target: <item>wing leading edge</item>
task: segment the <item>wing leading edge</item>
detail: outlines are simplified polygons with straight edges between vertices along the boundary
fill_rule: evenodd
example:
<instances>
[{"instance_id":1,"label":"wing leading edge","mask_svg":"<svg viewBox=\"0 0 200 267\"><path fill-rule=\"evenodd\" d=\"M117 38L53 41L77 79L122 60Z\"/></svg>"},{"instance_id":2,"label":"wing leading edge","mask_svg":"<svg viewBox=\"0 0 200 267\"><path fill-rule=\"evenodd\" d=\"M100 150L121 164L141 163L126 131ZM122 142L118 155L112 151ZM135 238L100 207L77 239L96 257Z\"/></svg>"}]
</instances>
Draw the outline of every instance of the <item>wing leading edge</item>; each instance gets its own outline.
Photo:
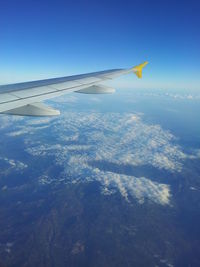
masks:
<instances>
[{"instance_id":1,"label":"wing leading edge","mask_svg":"<svg viewBox=\"0 0 200 267\"><path fill-rule=\"evenodd\" d=\"M17 115L38 116L51 116L60 115L59 111L55 110L40 103L37 103L48 99L63 95L70 92L89 93L110 93L114 92L114 89L100 85L99 84L104 81L115 78L122 75L127 74L133 71L137 75L138 79L142 77L142 69L149 62L145 62L130 69L116 69L86 74L57 78L35 81L14 84L4 85L0 86L0 113Z\"/></svg>"}]
</instances>

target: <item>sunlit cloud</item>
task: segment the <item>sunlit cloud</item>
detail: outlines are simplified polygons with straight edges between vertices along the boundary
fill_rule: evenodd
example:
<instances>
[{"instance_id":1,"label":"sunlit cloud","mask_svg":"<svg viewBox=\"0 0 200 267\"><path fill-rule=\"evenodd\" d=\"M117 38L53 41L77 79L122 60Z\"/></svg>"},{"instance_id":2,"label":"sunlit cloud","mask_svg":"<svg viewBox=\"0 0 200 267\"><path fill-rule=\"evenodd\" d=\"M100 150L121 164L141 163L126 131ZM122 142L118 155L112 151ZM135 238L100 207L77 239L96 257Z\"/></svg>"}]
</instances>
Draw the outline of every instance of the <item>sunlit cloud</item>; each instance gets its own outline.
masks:
<instances>
[{"instance_id":1,"label":"sunlit cloud","mask_svg":"<svg viewBox=\"0 0 200 267\"><path fill-rule=\"evenodd\" d=\"M23 136L26 152L35 157L54 157L53 164L63 167L59 177L54 177L46 170L42 173L38 180L40 184L61 183L73 183L97 181L101 184L103 194L112 194L118 191L128 202L132 197L142 204L146 201L151 201L163 205L170 204L171 194L169 185L157 182L152 180L153 177L137 177L134 175L125 173L122 171L124 167L129 166L136 167L151 166L159 170L165 170L169 172L181 172L185 159L190 158L194 158L198 156L198 152L191 154L186 154L177 143L174 135L170 132L163 129L160 125L144 123L143 114L137 113L126 113L122 114L114 113L98 113L64 112L61 116L55 119L25 119L16 125L13 130L9 129L7 135L11 137ZM54 137L53 139L48 136Z\"/></svg>"}]
</instances>

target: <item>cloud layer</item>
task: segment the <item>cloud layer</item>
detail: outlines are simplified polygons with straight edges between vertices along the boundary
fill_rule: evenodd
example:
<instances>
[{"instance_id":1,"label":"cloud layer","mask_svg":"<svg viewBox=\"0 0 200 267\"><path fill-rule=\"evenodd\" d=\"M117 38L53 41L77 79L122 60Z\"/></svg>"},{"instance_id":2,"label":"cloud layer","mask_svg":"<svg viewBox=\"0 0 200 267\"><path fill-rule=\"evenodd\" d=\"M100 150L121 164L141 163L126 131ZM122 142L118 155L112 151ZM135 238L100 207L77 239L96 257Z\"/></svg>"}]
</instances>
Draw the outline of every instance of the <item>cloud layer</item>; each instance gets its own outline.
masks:
<instances>
[{"instance_id":1,"label":"cloud layer","mask_svg":"<svg viewBox=\"0 0 200 267\"><path fill-rule=\"evenodd\" d=\"M73 183L95 181L99 181L102 186L102 193L109 194L119 191L124 198L129 202L131 197L137 199L140 204L146 200L158 203L162 205L169 204L171 194L169 185L152 181L146 177L137 177L133 175L128 175L122 171L116 172L125 166L137 167L152 166L157 169L162 169L171 172L177 172L181 171L183 162L189 155L185 154L177 144L176 139L170 132L162 129L160 125L153 125L144 122L142 114L95 113L71 112L64 112L61 117L49 119L28 119L20 120L15 128L7 132L8 137L17 138L23 137L27 152L34 157L53 157L53 161L55 165L61 166L63 170L59 177L53 177L49 172L42 173L39 179L39 183L46 184L53 183Z\"/></svg>"}]
</instances>

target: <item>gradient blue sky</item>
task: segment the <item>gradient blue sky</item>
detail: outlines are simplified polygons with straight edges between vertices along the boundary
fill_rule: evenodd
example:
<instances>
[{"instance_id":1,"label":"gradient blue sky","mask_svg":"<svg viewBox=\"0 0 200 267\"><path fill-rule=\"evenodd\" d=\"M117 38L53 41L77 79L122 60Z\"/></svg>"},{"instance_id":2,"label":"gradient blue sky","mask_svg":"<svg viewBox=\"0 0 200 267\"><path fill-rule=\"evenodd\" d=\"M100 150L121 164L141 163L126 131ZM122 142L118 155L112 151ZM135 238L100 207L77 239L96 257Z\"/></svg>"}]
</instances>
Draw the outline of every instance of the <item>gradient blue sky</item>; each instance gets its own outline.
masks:
<instances>
[{"instance_id":1,"label":"gradient blue sky","mask_svg":"<svg viewBox=\"0 0 200 267\"><path fill-rule=\"evenodd\" d=\"M168 88L199 88L200 76L200 1L166 1L162 0L158 1L141 0L137 1L111 1L78 1L12 0L0 0L0 84L82 73L114 68L130 67L145 60L150 62L144 73L144 79L139 81L131 76L124 77L117 81L118 87Z\"/></svg>"}]
</instances>

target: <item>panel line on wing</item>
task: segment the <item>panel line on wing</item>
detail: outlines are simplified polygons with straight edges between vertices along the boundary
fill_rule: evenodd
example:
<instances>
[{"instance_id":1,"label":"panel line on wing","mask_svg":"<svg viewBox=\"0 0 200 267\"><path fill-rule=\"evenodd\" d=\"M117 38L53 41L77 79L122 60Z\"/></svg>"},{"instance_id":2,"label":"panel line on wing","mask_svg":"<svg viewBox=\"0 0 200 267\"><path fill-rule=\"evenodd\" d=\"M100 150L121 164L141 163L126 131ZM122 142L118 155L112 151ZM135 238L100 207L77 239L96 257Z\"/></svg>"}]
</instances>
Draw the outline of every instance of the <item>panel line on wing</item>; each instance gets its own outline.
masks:
<instances>
[{"instance_id":1,"label":"panel line on wing","mask_svg":"<svg viewBox=\"0 0 200 267\"><path fill-rule=\"evenodd\" d=\"M55 88L56 90L57 91L47 92L49 93L44 93L36 95L32 95L27 97L23 97L15 96L14 94L12 95L19 98L17 99L15 99L8 101L0 103L0 105L14 102L21 100L25 100L31 98L39 97L41 96L50 95L56 93L62 92L70 90L71 91L73 89L77 88L78 91L79 89L85 87L90 86L95 83L91 83L93 84L80 84L79 86L75 86L70 88L59 90ZM8 94L11 95L11 93Z\"/></svg>"}]
</instances>

